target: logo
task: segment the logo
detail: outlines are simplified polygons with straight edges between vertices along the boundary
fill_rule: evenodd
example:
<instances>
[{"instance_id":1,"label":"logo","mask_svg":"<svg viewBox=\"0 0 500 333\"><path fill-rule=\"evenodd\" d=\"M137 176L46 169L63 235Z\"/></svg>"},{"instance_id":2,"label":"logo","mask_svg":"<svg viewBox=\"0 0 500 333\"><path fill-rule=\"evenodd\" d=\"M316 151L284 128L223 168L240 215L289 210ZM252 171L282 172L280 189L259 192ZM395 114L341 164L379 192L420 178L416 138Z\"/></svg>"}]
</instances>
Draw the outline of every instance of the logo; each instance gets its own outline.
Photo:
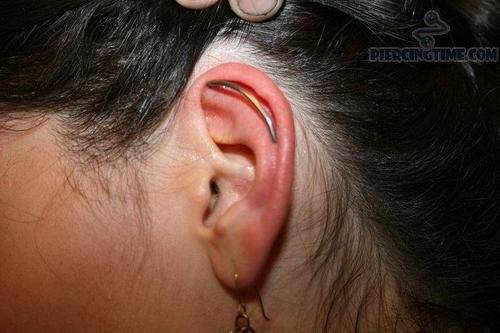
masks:
<instances>
[{"instance_id":1,"label":"logo","mask_svg":"<svg viewBox=\"0 0 500 333\"><path fill-rule=\"evenodd\" d=\"M434 10L430 10L425 14L424 19L425 27L414 30L412 34L413 38L418 41L420 47L408 47L404 48L392 47L373 47L369 49L369 60L372 62L470 62L499 62L499 47L475 47L467 49L464 47L436 47L436 41L435 36L441 36L450 33L451 29L449 25L441 18L438 12Z\"/></svg>"},{"instance_id":2,"label":"logo","mask_svg":"<svg viewBox=\"0 0 500 333\"><path fill-rule=\"evenodd\" d=\"M434 36L440 35L444 35L448 34L451 30L450 26L445 22L441 18L437 12L433 10L429 10L424 17L424 21L427 26L426 28L421 28L414 31L412 35L419 43L421 48L425 50L429 50L435 47L436 40L435 40Z\"/></svg>"}]
</instances>

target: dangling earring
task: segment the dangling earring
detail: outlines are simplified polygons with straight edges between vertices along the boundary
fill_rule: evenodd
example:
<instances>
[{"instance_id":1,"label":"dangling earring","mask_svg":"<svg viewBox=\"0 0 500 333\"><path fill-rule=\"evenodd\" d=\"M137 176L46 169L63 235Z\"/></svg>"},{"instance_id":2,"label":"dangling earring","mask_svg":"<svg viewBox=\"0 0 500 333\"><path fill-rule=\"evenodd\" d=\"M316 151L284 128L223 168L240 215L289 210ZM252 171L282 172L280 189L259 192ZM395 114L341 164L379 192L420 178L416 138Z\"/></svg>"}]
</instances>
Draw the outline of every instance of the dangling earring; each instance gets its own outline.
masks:
<instances>
[{"instance_id":1,"label":"dangling earring","mask_svg":"<svg viewBox=\"0 0 500 333\"><path fill-rule=\"evenodd\" d=\"M251 326L249 317L245 305L242 303L240 291L238 287L238 274L234 274L235 282L235 288L237 292L238 296L238 312L234 324L234 328L229 333L255 333L255 330ZM258 296L261 309L263 316L266 320L271 320L267 316L265 312L263 303L259 292L257 288L258 287L254 287L256 292Z\"/></svg>"},{"instance_id":2,"label":"dangling earring","mask_svg":"<svg viewBox=\"0 0 500 333\"><path fill-rule=\"evenodd\" d=\"M235 319L235 324L234 322L235 327L229 332L231 333L255 333L254 329L250 327L250 321L248 315L246 311L246 307L242 304L239 304L238 309L238 313Z\"/></svg>"}]
</instances>

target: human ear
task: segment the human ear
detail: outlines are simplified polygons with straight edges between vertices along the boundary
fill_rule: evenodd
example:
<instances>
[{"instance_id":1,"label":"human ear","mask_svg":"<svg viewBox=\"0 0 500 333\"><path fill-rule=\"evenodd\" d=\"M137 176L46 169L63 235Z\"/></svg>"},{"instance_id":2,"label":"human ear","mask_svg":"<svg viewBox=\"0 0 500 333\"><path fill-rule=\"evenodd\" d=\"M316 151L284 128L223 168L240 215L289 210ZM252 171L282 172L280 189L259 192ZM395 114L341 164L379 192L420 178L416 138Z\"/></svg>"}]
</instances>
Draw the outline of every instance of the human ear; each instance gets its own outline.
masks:
<instances>
[{"instance_id":1,"label":"human ear","mask_svg":"<svg viewBox=\"0 0 500 333\"><path fill-rule=\"evenodd\" d=\"M209 70L197 78L184 94L179 113L185 114L191 125L184 128L197 138L198 150L208 152L203 162L210 165L204 193L212 193L212 199L205 197L202 201L206 206L205 212L194 226L196 234L206 249L215 273L221 282L232 289L235 285L234 275L238 273L238 287L245 288L253 285L262 273L280 233L286 224L288 212L291 204L294 163L295 136L292 110L284 94L276 83L259 69L241 63L226 63ZM258 104L268 116L267 121L257 109ZM225 85L220 82L229 82L233 84Z\"/></svg>"}]
</instances>

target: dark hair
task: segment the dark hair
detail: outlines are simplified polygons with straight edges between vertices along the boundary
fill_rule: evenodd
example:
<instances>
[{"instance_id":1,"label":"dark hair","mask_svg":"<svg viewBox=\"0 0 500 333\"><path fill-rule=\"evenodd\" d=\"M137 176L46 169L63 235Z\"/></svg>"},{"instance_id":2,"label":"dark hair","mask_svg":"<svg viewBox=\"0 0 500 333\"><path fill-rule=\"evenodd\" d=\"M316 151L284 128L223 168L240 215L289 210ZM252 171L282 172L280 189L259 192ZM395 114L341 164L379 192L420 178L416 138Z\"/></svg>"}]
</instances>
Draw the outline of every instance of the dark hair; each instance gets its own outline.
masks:
<instances>
[{"instance_id":1,"label":"dark hair","mask_svg":"<svg viewBox=\"0 0 500 333\"><path fill-rule=\"evenodd\" d=\"M338 266L349 271L335 272L324 303L324 328L328 331L332 317L341 316L342 302L349 302L348 288L360 274L371 275L373 284L383 285L386 271L395 276L399 296L414 312L416 323L425 331L442 331L453 325L473 330L488 328L500 332L500 129L498 112L500 72L498 63L376 63L368 61L368 48L379 46L418 46L411 36L414 29L421 26L425 12L434 8L451 27L450 33L437 39L439 46L498 46L500 35L500 5L494 0L454 1L338 0L290 1L275 19L259 24L244 23L235 17L225 2L205 11L189 11L168 0L61 0L41 1L18 0L0 2L0 129L8 130L12 121L24 117L56 116L65 125L61 130L71 152L84 152L89 159L110 161L130 153L143 151L158 125L166 119L202 52L217 38L240 38L256 50L263 67L297 98L301 99L307 110L303 110L318 128L309 128L312 139L321 143L332 167L324 181L335 188L327 191L324 228L314 259L318 279L327 276ZM363 237L350 236L338 226L357 228ZM338 248L352 246L341 259Z\"/></svg>"}]
</instances>

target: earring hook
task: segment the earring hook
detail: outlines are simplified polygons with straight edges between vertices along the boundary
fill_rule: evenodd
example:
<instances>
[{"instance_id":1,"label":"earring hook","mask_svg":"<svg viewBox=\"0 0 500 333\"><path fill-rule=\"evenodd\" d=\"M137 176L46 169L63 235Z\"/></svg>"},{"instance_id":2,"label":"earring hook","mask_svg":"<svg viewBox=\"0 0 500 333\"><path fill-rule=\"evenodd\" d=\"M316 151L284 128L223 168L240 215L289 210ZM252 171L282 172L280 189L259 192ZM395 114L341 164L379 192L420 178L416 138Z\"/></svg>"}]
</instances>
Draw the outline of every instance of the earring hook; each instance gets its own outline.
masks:
<instances>
[{"instance_id":1,"label":"earring hook","mask_svg":"<svg viewBox=\"0 0 500 333\"><path fill-rule=\"evenodd\" d=\"M272 140L275 143L277 143L277 136L274 122L271 116L258 100L252 93L235 82L229 81L216 80L208 82L208 87L221 87L233 90L240 94L248 100L254 107L258 111L265 121Z\"/></svg>"},{"instance_id":2,"label":"earring hook","mask_svg":"<svg viewBox=\"0 0 500 333\"><path fill-rule=\"evenodd\" d=\"M258 286L254 286L255 291L258 297L259 302L261 311L264 318L268 321L270 321L270 319L266 314L261 296L257 287ZM241 295L240 290L238 286L238 274L236 273L234 274L235 282L235 287L237 292L239 305L240 308L243 307L243 310L244 308L246 313L246 309L242 303Z\"/></svg>"},{"instance_id":3,"label":"earring hook","mask_svg":"<svg viewBox=\"0 0 500 333\"><path fill-rule=\"evenodd\" d=\"M257 287L258 286L254 286L254 288L258 297L262 314L264 318L268 321L270 321L270 318L266 315L263 302L261 296Z\"/></svg>"}]
</instances>

